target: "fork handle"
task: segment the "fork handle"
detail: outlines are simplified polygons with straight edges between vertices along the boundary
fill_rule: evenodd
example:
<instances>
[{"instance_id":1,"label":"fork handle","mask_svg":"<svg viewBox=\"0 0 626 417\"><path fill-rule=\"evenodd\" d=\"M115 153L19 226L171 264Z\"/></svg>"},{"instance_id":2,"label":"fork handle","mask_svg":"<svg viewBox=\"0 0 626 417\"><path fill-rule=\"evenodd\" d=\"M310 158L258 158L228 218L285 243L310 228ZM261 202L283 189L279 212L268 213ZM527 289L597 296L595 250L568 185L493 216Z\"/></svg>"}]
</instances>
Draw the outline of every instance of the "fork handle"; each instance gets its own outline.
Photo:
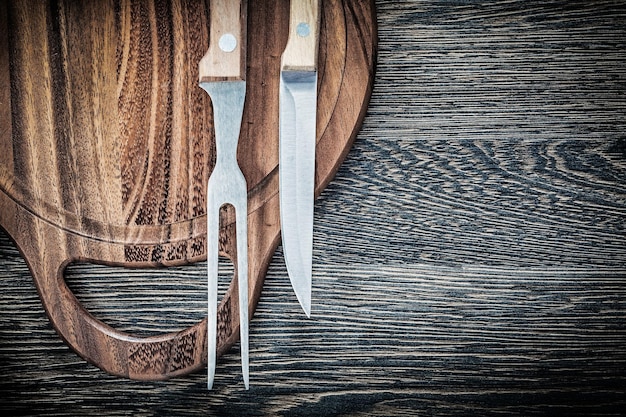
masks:
<instances>
[{"instance_id":1,"label":"fork handle","mask_svg":"<svg viewBox=\"0 0 626 417\"><path fill-rule=\"evenodd\" d=\"M317 71L317 65L320 23L320 14L321 0L291 0L290 5L289 33L287 44L282 57L281 69L285 71Z\"/></svg>"},{"instance_id":2,"label":"fork handle","mask_svg":"<svg viewBox=\"0 0 626 417\"><path fill-rule=\"evenodd\" d=\"M240 80L245 80L246 68L246 34L247 0L211 0L210 5L210 20L209 47L199 64L199 82L229 81Z\"/></svg>"}]
</instances>

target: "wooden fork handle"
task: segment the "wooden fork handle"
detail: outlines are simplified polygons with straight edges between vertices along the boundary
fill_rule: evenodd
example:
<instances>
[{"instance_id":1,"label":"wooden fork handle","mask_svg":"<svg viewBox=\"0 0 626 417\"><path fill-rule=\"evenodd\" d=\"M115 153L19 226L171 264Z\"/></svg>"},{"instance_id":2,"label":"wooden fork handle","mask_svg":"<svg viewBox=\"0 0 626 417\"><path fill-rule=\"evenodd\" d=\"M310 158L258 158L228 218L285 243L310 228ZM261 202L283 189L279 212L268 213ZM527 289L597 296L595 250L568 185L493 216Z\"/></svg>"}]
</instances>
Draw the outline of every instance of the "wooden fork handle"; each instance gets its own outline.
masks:
<instances>
[{"instance_id":1,"label":"wooden fork handle","mask_svg":"<svg viewBox=\"0 0 626 417\"><path fill-rule=\"evenodd\" d=\"M246 41L247 4L246 0L211 0L210 5L210 41L208 51L201 60L199 66L199 82L246 80Z\"/></svg>"}]
</instances>

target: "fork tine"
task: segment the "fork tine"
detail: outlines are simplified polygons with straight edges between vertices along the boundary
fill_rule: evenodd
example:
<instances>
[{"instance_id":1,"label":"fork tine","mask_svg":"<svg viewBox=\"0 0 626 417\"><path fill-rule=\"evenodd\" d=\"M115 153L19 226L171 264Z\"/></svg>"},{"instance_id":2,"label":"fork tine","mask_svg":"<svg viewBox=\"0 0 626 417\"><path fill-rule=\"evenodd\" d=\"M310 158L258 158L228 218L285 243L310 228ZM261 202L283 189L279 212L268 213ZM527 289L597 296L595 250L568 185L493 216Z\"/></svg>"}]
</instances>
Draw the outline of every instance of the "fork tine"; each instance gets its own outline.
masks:
<instances>
[{"instance_id":1,"label":"fork tine","mask_svg":"<svg viewBox=\"0 0 626 417\"><path fill-rule=\"evenodd\" d=\"M238 277L239 299L240 335L242 370L245 388L249 390L249 373L248 312L248 267L247 244L247 203L246 188L244 184L243 191L243 196L240 197L235 209L236 213L237 269Z\"/></svg>"},{"instance_id":2,"label":"fork tine","mask_svg":"<svg viewBox=\"0 0 626 417\"><path fill-rule=\"evenodd\" d=\"M219 210L216 206L214 193L208 192L207 229L207 276L208 298L207 349L208 390L212 388L215 374L216 364L217 334L217 302L218 280L218 262Z\"/></svg>"}]
</instances>

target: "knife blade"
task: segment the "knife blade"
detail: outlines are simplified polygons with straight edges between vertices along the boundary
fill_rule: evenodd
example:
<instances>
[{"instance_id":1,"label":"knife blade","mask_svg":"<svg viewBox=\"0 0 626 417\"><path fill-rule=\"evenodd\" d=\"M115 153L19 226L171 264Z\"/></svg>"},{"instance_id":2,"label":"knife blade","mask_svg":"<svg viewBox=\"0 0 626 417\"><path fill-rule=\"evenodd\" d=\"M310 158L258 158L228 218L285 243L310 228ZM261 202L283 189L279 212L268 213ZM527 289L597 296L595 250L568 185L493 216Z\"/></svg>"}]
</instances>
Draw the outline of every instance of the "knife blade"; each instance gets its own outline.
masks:
<instances>
[{"instance_id":1,"label":"knife blade","mask_svg":"<svg viewBox=\"0 0 626 417\"><path fill-rule=\"evenodd\" d=\"M210 6L210 44L207 52L199 63L199 84L210 96L213 109L216 157L216 163L208 182L207 193L207 268L208 282L207 360L208 388L212 389L216 365L217 333L217 296L219 233L219 209L226 204L234 206L236 218L236 228L237 271L242 371L245 388L249 389L248 308L247 208L247 185L237 161L237 147L242 120L246 89L246 69L245 58L247 4L245 0L212 0Z\"/></svg>"},{"instance_id":2,"label":"knife blade","mask_svg":"<svg viewBox=\"0 0 626 417\"><path fill-rule=\"evenodd\" d=\"M317 62L320 16L320 0L292 0L290 4L289 34L287 44L282 56L281 63L279 101L279 189L281 228L283 251L289 277L296 296L306 315L310 317L311 305L312 257L315 172L316 121L317 107Z\"/></svg>"}]
</instances>

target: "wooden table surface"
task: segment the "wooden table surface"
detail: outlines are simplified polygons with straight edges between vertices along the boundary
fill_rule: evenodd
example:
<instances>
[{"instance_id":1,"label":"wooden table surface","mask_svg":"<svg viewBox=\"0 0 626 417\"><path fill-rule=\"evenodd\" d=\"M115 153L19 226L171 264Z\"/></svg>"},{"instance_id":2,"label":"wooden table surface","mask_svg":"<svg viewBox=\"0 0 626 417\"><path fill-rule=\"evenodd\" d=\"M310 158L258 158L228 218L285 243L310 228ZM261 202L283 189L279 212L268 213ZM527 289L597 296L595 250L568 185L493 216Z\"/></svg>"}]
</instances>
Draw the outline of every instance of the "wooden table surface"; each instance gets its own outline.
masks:
<instances>
[{"instance_id":1,"label":"wooden table surface","mask_svg":"<svg viewBox=\"0 0 626 417\"><path fill-rule=\"evenodd\" d=\"M626 5L622 1L465 2L398 0L377 2L379 41L377 73L371 103L361 131L341 170L315 205L313 317L306 320L290 287L280 247L272 260L261 299L250 325L251 389L244 391L237 347L219 361L214 389L208 393L204 372L164 382L140 382L112 377L80 359L56 335L42 309L27 267L7 234L0 230L0 409L7 415L286 415L624 415L626 405ZM197 322L205 313L205 263L189 267L144 271L89 265L70 265L65 278L82 303L99 318L121 330L146 335L176 330Z\"/></svg>"}]
</instances>

